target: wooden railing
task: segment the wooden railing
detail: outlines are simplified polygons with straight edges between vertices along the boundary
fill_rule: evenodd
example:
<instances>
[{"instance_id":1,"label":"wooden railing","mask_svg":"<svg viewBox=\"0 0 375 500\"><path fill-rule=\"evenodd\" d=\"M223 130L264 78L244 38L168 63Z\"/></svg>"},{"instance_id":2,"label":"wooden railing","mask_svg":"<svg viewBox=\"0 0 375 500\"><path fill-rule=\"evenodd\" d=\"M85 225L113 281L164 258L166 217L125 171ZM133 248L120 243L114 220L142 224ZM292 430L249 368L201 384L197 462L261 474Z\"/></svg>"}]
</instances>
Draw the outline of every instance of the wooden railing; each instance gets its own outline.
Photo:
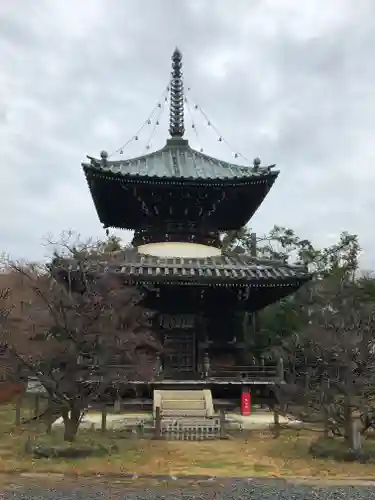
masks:
<instances>
[{"instance_id":1,"label":"wooden railing","mask_svg":"<svg viewBox=\"0 0 375 500\"><path fill-rule=\"evenodd\" d=\"M283 380L283 368L279 365L255 365L231 366L218 366L208 367L207 365L205 370L196 370L168 369L167 367L151 370L147 373L141 369L133 365L117 364L111 364L104 369L93 366L83 368L82 381L93 381L100 380L103 376L114 384L118 383L135 382L158 382L171 380L176 381L202 381L223 382L227 381L246 382L266 382L279 381ZM85 371L89 368L89 374Z\"/></svg>"},{"instance_id":2,"label":"wooden railing","mask_svg":"<svg viewBox=\"0 0 375 500\"><path fill-rule=\"evenodd\" d=\"M156 375L155 380L166 380L170 379L175 380L217 380L223 381L227 380L244 381L257 381L278 380L280 377L279 371L276 365L274 366L248 365L250 366L235 366L231 367L225 366L217 366L205 372L197 371L192 371L165 369L157 376Z\"/></svg>"},{"instance_id":3,"label":"wooden railing","mask_svg":"<svg viewBox=\"0 0 375 500\"><path fill-rule=\"evenodd\" d=\"M160 373L155 375L155 381L174 380L180 381L192 380L196 381L204 379L203 374L197 370L182 370L167 368L163 368Z\"/></svg>"},{"instance_id":4,"label":"wooden railing","mask_svg":"<svg viewBox=\"0 0 375 500\"><path fill-rule=\"evenodd\" d=\"M234 366L236 367L221 366L213 367L208 374L208 378L224 380L232 380L230 379L245 381L245 380L252 381L258 381L277 380L279 377L279 371L276 365L275 366L253 365L246 366Z\"/></svg>"},{"instance_id":5,"label":"wooden railing","mask_svg":"<svg viewBox=\"0 0 375 500\"><path fill-rule=\"evenodd\" d=\"M257 365L235 366L215 366L205 371L195 370L172 369L166 367L162 367L157 371L155 370L149 380L155 382L169 380L184 381L188 380L197 381L202 380L223 381L227 380L244 381L264 381L279 380L283 378L279 367L276 364L272 366ZM129 365L117 365L109 367L112 379L117 381L124 380L138 380L145 377L139 377L137 369L133 366Z\"/></svg>"}]
</instances>

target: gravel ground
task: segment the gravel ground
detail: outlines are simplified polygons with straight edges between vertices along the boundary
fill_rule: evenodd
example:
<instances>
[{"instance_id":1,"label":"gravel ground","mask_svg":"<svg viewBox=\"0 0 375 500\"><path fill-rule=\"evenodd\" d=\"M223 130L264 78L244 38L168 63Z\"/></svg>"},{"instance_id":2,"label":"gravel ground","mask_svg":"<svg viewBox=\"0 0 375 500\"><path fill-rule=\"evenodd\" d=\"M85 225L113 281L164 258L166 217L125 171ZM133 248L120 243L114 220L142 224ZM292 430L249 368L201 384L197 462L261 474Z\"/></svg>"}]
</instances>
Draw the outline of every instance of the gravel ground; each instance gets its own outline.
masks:
<instances>
[{"instance_id":1,"label":"gravel ground","mask_svg":"<svg viewBox=\"0 0 375 500\"><path fill-rule=\"evenodd\" d=\"M340 500L375 500L375 486L338 486L297 484L287 483L281 480L235 480L226 479L217 481L196 483L175 481L167 483L134 482L130 483L123 482L116 484L105 483L87 484L61 484L42 488L36 484L14 484L6 486L0 493L0 500L97 500L108 499L115 500L119 499L134 500L176 500L180 499L211 500L219 499L230 500L244 500L248 499L257 500L287 500L310 500L314 499L327 500L331 499Z\"/></svg>"}]
</instances>

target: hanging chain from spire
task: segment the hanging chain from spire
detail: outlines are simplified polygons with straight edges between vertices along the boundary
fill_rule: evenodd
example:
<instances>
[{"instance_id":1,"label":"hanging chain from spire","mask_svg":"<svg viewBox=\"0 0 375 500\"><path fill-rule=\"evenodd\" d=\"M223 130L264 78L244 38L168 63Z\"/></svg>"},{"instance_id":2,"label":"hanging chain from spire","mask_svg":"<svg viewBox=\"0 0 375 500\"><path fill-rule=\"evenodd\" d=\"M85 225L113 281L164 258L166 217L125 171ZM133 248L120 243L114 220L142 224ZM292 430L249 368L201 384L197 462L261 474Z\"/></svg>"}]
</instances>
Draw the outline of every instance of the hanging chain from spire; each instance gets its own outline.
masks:
<instances>
[{"instance_id":1,"label":"hanging chain from spire","mask_svg":"<svg viewBox=\"0 0 375 500\"><path fill-rule=\"evenodd\" d=\"M201 105L192 102L188 100L186 95L186 101L188 108L192 107L195 111L199 112L205 121L207 126L213 130L218 136L218 141L227 145L231 150L235 158L241 158L247 162L250 161L248 157L241 153L229 143L226 139L212 122L212 121L207 114L203 109ZM191 89L189 86L188 90L191 95Z\"/></svg>"},{"instance_id":2,"label":"hanging chain from spire","mask_svg":"<svg viewBox=\"0 0 375 500\"><path fill-rule=\"evenodd\" d=\"M200 138L198 132L197 126L194 120L193 115L187 96L185 96L184 101L185 102L189 117L190 117L191 122L191 126L194 131L199 147L201 153L203 153L203 147L202 147Z\"/></svg>"},{"instance_id":3,"label":"hanging chain from spire","mask_svg":"<svg viewBox=\"0 0 375 500\"><path fill-rule=\"evenodd\" d=\"M172 56L172 76L170 88L170 123L169 130L171 137L183 137L185 131L184 124L184 94L182 72L182 54L178 48L176 48Z\"/></svg>"},{"instance_id":4,"label":"hanging chain from spire","mask_svg":"<svg viewBox=\"0 0 375 500\"><path fill-rule=\"evenodd\" d=\"M108 155L108 159L109 158L118 153L123 156L125 148L134 141L138 141L140 133L148 126L150 126L154 120L154 115L157 114L158 110L162 109L167 101L168 92L170 91L170 85L168 82L168 86L164 90L159 100L148 117L141 126L132 137L127 140L122 146L114 151Z\"/></svg>"},{"instance_id":5,"label":"hanging chain from spire","mask_svg":"<svg viewBox=\"0 0 375 500\"><path fill-rule=\"evenodd\" d=\"M168 100L166 95L165 97L161 102L161 106L159 106L159 110L155 118L152 129L149 135L145 148L145 152L149 151L151 147L151 141L155 133L156 129L160 124L161 118L167 102ZM168 89L169 91L169 86Z\"/></svg>"}]
</instances>

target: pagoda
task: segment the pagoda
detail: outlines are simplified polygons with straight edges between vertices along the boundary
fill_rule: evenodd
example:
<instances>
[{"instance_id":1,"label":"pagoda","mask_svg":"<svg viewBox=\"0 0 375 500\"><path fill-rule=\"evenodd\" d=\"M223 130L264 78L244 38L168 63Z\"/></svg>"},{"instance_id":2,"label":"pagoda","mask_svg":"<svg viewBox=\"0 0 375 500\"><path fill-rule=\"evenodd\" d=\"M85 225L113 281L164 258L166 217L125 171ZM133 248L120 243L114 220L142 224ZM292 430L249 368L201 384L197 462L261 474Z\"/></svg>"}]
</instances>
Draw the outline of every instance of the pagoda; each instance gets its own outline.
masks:
<instances>
[{"instance_id":1,"label":"pagoda","mask_svg":"<svg viewBox=\"0 0 375 500\"><path fill-rule=\"evenodd\" d=\"M125 285L139 286L146 290L149 302L158 314L154 326L160 334L163 346L152 383L191 384L202 385L263 383L266 379L273 383L278 374L259 370L255 373L254 366L246 365L248 354L245 340L236 320L236 313L247 312L250 316L265 307L293 293L312 277L305 268L259 259L252 255L222 251L222 236L225 232L239 230L248 223L277 179L279 172L274 170L275 165L263 166L258 158L252 166L228 163L192 149L184 136L184 93L182 71L182 54L177 48L172 55L172 75L170 83L170 113L169 136L163 149L135 158L112 161L106 151L102 151L99 158L90 157L82 166L99 219L105 228L117 228L135 231L131 249L122 250L120 259L106 267L107 272L115 272Z\"/></svg>"}]
</instances>

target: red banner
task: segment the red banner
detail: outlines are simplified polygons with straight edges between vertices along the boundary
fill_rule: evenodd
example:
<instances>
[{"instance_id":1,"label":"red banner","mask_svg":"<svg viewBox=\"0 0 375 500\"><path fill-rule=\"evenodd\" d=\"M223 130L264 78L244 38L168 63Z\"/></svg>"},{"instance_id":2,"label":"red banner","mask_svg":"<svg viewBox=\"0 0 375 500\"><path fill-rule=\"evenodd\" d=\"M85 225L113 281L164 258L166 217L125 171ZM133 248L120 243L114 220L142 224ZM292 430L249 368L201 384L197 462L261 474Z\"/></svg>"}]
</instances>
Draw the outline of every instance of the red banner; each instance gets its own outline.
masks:
<instances>
[{"instance_id":1,"label":"red banner","mask_svg":"<svg viewBox=\"0 0 375 500\"><path fill-rule=\"evenodd\" d=\"M244 416L250 416L251 414L251 395L250 391L248 392L242 392L241 397L241 414Z\"/></svg>"}]
</instances>

